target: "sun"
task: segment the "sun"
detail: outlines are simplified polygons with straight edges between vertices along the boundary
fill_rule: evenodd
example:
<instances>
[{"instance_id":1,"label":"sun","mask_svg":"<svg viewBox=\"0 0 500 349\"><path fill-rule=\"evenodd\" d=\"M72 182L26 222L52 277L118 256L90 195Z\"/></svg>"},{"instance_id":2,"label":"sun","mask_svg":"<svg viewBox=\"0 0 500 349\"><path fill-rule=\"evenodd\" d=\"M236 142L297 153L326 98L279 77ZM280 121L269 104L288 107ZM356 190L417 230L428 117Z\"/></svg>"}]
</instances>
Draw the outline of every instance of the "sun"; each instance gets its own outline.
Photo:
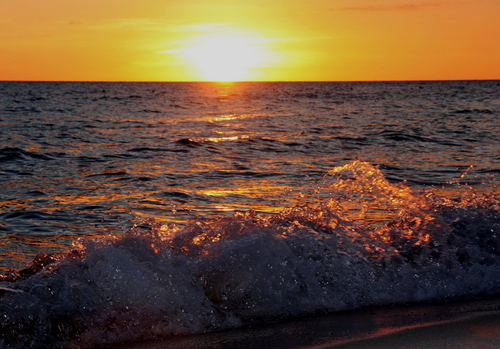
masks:
<instances>
[{"instance_id":1,"label":"sun","mask_svg":"<svg viewBox=\"0 0 500 349\"><path fill-rule=\"evenodd\" d=\"M264 65L269 56L265 46L260 39L251 37L227 35L218 35L195 38L190 45L182 50L182 54L185 58L196 71L201 80L225 82L250 80L255 78L256 70Z\"/></svg>"}]
</instances>

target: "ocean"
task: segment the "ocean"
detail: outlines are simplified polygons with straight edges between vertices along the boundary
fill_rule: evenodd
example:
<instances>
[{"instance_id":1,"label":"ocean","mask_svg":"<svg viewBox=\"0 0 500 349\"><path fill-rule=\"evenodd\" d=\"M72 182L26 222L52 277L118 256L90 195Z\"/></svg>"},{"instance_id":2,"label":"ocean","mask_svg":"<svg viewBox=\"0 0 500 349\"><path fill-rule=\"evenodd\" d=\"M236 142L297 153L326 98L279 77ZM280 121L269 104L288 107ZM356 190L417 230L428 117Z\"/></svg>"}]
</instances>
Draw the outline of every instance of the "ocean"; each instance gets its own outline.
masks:
<instances>
[{"instance_id":1,"label":"ocean","mask_svg":"<svg viewBox=\"0 0 500 349\"><path fill-rule=\"evenodd\" d=\"M279 82L207 83L0 82L0 348L91 348L110 344L212 332L367 307L408 304L432 304L500 295L500 81L430 81L422 82Z\"/></svg>"}]
</instances>

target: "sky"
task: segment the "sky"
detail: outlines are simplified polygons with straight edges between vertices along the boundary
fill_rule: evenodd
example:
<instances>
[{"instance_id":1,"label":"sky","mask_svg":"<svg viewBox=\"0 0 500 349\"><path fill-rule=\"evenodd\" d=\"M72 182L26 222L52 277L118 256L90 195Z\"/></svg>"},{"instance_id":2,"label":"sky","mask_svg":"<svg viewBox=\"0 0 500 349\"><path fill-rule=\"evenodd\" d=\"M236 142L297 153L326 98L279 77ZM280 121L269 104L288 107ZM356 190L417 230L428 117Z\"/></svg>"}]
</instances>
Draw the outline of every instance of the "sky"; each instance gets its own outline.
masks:
<instances>
[{"instance_id":1,"label":"sky","mask_svg":"<svg viewBox=\"0 0 500 349\"><path fill-rule=\"evenodd\" d=\"M0 0L0 80L97 81L232 81L240 80L271 81L336 81L500 79L500 0L494 0L187 0Z\"/></svg>"}]
</instances>

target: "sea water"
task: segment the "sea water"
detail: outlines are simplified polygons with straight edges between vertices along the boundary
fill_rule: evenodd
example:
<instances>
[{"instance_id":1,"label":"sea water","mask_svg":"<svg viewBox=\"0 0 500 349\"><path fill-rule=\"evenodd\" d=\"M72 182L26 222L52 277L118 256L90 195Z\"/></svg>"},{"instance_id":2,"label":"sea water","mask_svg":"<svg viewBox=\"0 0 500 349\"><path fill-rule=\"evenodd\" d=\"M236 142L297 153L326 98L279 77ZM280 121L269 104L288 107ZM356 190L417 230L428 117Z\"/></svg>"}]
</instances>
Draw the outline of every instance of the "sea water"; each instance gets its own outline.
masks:
<instances>
[{"instance_id":1,"label":"sea water","mask_svg":"<svg viewBox=\"0 0 500 349\"><path fill-rule=\"evenodd\" d=\"M446 82L232 83L146 83L0 82L0 347L9 348L91 347L105 344L222 330L262 322L377 305L438 302L500 294L500 204L499 200L500 144L500 81L452 81Z\"/></svg>"}]
</instances>

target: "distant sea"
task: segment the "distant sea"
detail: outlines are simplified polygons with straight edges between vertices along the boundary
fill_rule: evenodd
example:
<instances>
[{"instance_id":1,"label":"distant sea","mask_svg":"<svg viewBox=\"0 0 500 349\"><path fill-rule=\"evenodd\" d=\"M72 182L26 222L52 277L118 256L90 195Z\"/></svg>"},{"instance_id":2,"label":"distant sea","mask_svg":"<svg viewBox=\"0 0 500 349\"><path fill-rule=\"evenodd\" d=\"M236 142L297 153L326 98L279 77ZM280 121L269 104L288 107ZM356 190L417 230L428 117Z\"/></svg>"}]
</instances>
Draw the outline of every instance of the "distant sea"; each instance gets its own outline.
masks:
<instances>
[{"instance_id":1,"label":"distant sea","mask_svg":"<svg viewBox=\"0 0 500 349\"><path fill-rule=\"evenodd\" d=\"M391 304L426 303L500 295L500 81L431 81L417 82L112 83L82 82L0 82L0 273L0 348L29 348L90 347L113 343L215 331L318 313Z\"/></svg>"}]
</instances>

